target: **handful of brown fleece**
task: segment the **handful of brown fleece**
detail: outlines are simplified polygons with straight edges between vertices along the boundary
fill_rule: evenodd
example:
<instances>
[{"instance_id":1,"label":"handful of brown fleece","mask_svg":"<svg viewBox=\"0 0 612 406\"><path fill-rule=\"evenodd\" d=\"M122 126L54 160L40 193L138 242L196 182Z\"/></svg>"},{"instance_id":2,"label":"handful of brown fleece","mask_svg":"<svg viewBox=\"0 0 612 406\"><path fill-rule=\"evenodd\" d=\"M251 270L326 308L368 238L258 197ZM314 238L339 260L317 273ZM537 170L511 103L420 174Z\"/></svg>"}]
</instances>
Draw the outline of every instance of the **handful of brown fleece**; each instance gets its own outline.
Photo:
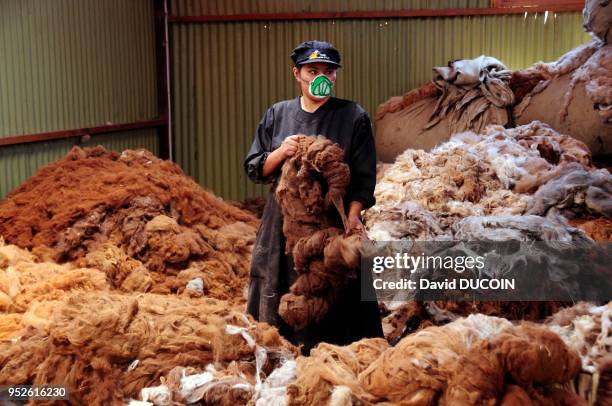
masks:
<instances>
[{"instance_id":1,"label":"handful of brown fleece","mask_svg":"<svg viewBox=\"0 0 612 406\"><path fill-rule=\"evenodd\" d=\"M295 269L299 276L288 292L280 299L279 314L292 327L300 329L311 323L320 321L327 313L338 292L355 273L360 257L360 235L345 236L342 226L346 221L344 212L343 197L350 178L349 166L343 162L343 150L336 144L322 136L310 136L300 135L297 140L298 144L298 151L284 163L276 194L283 216L283 232L286 238L286 254L293 256Z\"/></svg>"}]
</instances>

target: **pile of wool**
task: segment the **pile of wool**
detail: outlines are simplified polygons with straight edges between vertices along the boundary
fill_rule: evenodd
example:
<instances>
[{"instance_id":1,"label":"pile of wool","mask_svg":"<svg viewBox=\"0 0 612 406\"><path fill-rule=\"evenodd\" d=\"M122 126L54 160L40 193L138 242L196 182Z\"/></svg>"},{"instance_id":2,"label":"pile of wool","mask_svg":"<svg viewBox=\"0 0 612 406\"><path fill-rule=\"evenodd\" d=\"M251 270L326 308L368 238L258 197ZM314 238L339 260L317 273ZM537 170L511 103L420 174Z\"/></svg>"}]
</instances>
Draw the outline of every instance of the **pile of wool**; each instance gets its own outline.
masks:
<instances>
[{"instance_id":1,"label":"pile of wool","mask_svg":"<svg viewBox=\"0 0 612 406\"><path fill-rule=\"evenodd\" d=\"M592 169L592 163L591 152L584 143L568 135L558 133L549 126L537 121L511 129L505 129L499 126L490 126L484 133L484 137L473 138L473 134L467 133L456 136L463 142L474 146L477 150L479 155L484 157L493 167L498 177L503 183L505 188L513 188L519 192L530 192L553 177L559 176L559 171L566 165L576 163L587 169Z\"/></svg>"},{"instance_id":2,"label":"pile of wool","mask_svg":"<svg viewBox=\"0 0 612 406\"><path fill-rule=\"evenodd\" d=\"M409 149L399 156L394 164L386 168L375 190L377 204L365 212L364 220L369 239L379 241L407 240L412 241L488 240L545 241L580 241L585 239L584 232L568 225L568 221L577 225L593 239L606 241L612 232L610 210L612 203L612 177L606 169L596 170L592 165L590 152L584 143L556 132L547 125L537 122L511 129L504 129L499 126L488 127L482 135L469 132L456 134L447 142L429 152ZM525 304L513 302L507 306L500 302L465 302L461 306L449 302L439 305L442 309L455 310L454 318L476 312L514 319L540 320L551 314L558 304L552 307L532 302ZM395 340L418 327L420 322L435 318L433 314L414 316L410 307L384 303L389 311L382 323L389 339Z\"/></svg>"},{"instance_id":3,"label":"pile of wool","mask_svg":"<svg viewBox=\"0 0 612 406\"><path fill-rule=\"evenodd\" d=\"M444 253L467 256L475 252L486 257L486 267L479 270L467 270L461 273L459 278L488 278L492 279L515 278L517 293L521 295L528 292L528 297L523 296L521 300L536 300L536 302L523 302L513 301L522 297L512 294L495 296L496 302L478 301L466 302L461 305L453 302L440 302L439 306L448 311L460 310L459 315L470 309L482 313L502 316L512 320L522 319L541 320L555 311L558 307L570 304L577 298L587 298L591 300L607 300L612 287L611 281L612 271L609 266L609 247L593 242L581 230L561 225L538 215L511 216L468 217L457 222L453 227L454 242L446 244ZM438 272L434 269L424 269L419 276L432 281L441 281L447 277L451 279L459 277ZM426 297L426 292L415 289L415 297ZM460 292L449 292L447 298L458 297ZM522 245L515 243L521 241L530 242ZM552 300L556 302L541 302L537 300Z\"/></svg>"},{"instance_id":4,"label":"pile of wool","mask_svg":"<svg viewBox=\"0 0 612 406\"><path fill-rule=\"evenodd\" d=\"M174 163L161 160L144 150L127 150L120 154L107 151L103 148L83 149L75 147L62 159L44 167L0 203L0 234L10 243L25 248L39 250L52 260L59 262L81 260L89 267L98 267L99 261L123 263L127 257L142 263L138 290L164 282L166 275L173 279L164 285L166 290L176 291L184 280L176 275L188 268L192 274L207 275L211 283L203 287L210 297L216 294L208 288L214 285L223 285L227 292L221 299L235 298L242 301L248 272L249 260L258 222L255 216L228 203L201 188ZM118 288L126 276L124 268L112 282ZM139 268L138 262L124 266Z\"/></svg>"},{"instance_id":5,"label":"pile of wool","mask_svg":"<svg viewBox=\"0 0 612 406\"><path fill-rule=\"evenodd\" d=\"M380 338L368 338L350 344L346 346L339 346L326 343L322 343L312 350L309 357L299 357L297 361L296 380L286 387L288 405L296 406L323 405L321 404L340 405L353 404L353 396L365 402L373 402L376 398L368 394L359 384L357 377L389 347L388 341Z\"/></svg>"},{"instance_id":6,"label":"pile of wool","mask_svg":"<svg viewBox=\"0 0 612 406\"><path fill-rule=\"evenodd\" d=\"M527 213L554 218L560 215L569 219L595 216L612 219L612 176L607 169L591 170L586 170L578 164L564 166L558 176L550 180L539 188L534 194L530 202Z\"/></svg>"},{"instance_id":7,"label":"pile of wool","mask_svg":"<svg viewBox=\"0 0 612 406\"><path fill-rule=\"evenodd\" d=\"M518 393L530 400L554 396L571 404L583 404L576 395L559 387L575 377L580 367L579 356L566 346L559 336L543 326L526 322L516 326L504 319L479 315L472 315L442 326L428 327L403 339L393 348L381 339L366 339L344 347L321 344L313 350L310 357L297 358L297 379L287 387L288 405L333 404L399 404L412 405L457 404L472 405L495 404Z\"/></svg>"},{"instance_id":8,"label":"pile of wool","mask_svg":"<svg viewBox=\"0 0 612 406\"><path fill-rule=\"evenodd\" d=\"M157 275L148 270L139 260L135 259L128 255L120 248L109 243L105 243L95 248L85 256L71 263L85 267L94 268L103 272L106 276L113 289L120 290L126 292L144 292L149 291L153 283L152 274Z\"/></svg>"},{"instance_id":9,"label":"pile of wool","mask_svg":"<svg viewBox=\"0 0 612 406\"><path fill-rule=\"evenodd\" d=\"M569 222L572 226L582 230L591 238L596 241L612 241L612 219L604 218L595 218L589 219L580 218L576 219L570 219Z\"/></svg>"},{"instance_id":10,"label":"pile of wool","mask_svg":"<svg viewBox=\"0 0 612 406\"><path fill-rule=\"evenodd\" d=\"M601 306L586 302L581 302L572 307L564 309L550 317L545 324L553 331L561 336L567 346L573 349L580 355L582 370L573 383L574 390L591 404L603 404L610 399L612 386L608 386L612 380L612 368L610 368L610 356L612 349L612 302Z\"/></svg>"},{"instance_id":11,"label":"pile of wool","mask_svg":"<svg viewBox=\"0 0 612 406\"><path fill-rule=\"evenodd\" d=\"M5 341L14 339L20 335L25 325L32 325L44 330L48 324L48 319L56 304L71 292L95 292L108 291L111 287L104 273L96 269L78 268L70 264L61 265L51 262L39 262L36 257L29 252L14 245L7 245L0 239L0 340Z\"/></svg>"},{"instance_id":12,"label":"pile of wool","mask_svg":"<svg viewBox=\"0 0 612 406\"><path fill-rule=\"evenodd\" d=\"M393 165L386 169L375 190L377 204L366 212L365 221L369 238L374 240L427 239L449 236L451 226L459 219L470 216L521 215L527 211L532 199L529 193L544 183L552 181L562 175L564 170L578 166L583 167L587 177L605 177L605 172L592 172L590 153L584 144L568 136L559 134L546 125L538 122L508 130L498 126L488 127L482 135L469 132L453 135L450 140L429 152L409 149L399 156Z\"/></svg>"},{"instance_id":13,"label":"pile of wool","mask_svg":"<svg viewBox=\"0 0 612 406\"><path fill-rule=\"evenodd\" d=\"M610 354L612 347L612 302L600 306L587 302L581 302L572 307L563 309L547 319L546 324L563 338L567 345L575 349L580 355L582 359L582 366L585 371L595 372L601 359Z\"/></svg>"},{"instance_id":14,"label":"pile of wool","mask_svg":"<svg viewBox=\"0 0 612 406\"><path fill-rule=\"evenodd\" d=\"M233 202L231 203L242 210L250 212L256 215L257 218L261 219L266 203L266 199L262 197L255 197L251 198L246 198L245 200L238 202Z\"/></svg>"},{"instance_id":15,"label":"pile of wool","mask_svg":"<svg viewBox=\"0 0 612 406\"><path fill-rule=\"evenodd\" d=\"M228 406L248 404L254 395L254 387L240 370L235 363L231 363L226 370L217 370L213 364L208 364L202 372L199 368L174 367L166 376L161 378L162 384L154 387L143 388L140 392L141 400L137 401L131 400L128 406L145 405L155 405L164 406L172 404L198 404Z\"/></svg>"},{"instance_id":16,"label":"pile of wool","mask_svg":"<svg viewBox=\"0 0 612 406\"><path fill-rule=\"evenodd\" d=\"M466 145L451 145L447 143L430 153L420 150L409 149L399 156L393 166L386 170L382 180L378 182L375 190L376 206L366 212L366 226L372 226L376 221L372 219L374 212L387 217L390 213L386 209L396 205L401 207L401 202L406 201L419 204L423 209L433 213L440 223L441 228L448 228L455 217L464 217L471 214L480 214L476 205L486 194L502 188L502 184L497 178L493 169L480 159L473 149ZM413 211L411 206L408 211Z\"/></svg>"},{"instance_id":17,"label":"pile of wool","mask_svg":"<svg viewBox=\"0 0 612 406\"><path fill-rule=\"evenodd\" d=\"M212 364L208 364L204 369L188 367L175 367L164 377L160 378L161 384L157 386L144 388L140 392L141 400L136 401L132 400L128 405L133 406L153 405L166 406L170 404L196 404L229 406L240 405L261 406L282 405L286 404L287 385L296 380L296 362L293 357L293 353L285 353L271 352L257 345L243 328L232 327L227 331L233 334L241 334L245 340L255 346L255 360L254 371L252 363L238 363L233 361L224 369L218 369ZM276 368L269 373L271 366Z\"/></svg>"},{"instance_id":18,"label":"pile of wool","mask_svg":"<svg viewBox=\"0 0 612 406\"><path fill-rule=\"evenodd\" d=\"M422 240L431 240L449 238L451 237L449 230L444 230L442 219L431 211L426 209L420 204L409 199L404 199L394 204L378 204L367 210L364 217L364 220L369 238L378 241L387 241L407 239Z\"/></svg>"},{"instance_id":19,"label":"pile of wool","mask_svg":"<svg viewBox=\"0 0 612 406\"><path fill-rule=\"evenodd\" d=\"M343 150L336 144L322 136L308 136L300 135L297 139L298 149L294 155L284 162L276 192L276 196L283 215L283 232L286 238L286 254L292 256L295 269L299 275L286 294L280 300L279 313L285 322L296 328L302 328L311 323L319 321L325 316L336 297L349 278L356 277L356 270L359 266L361 238L358 234L345 236L343 225L346 221L343 203L344 193L350 179L349 167L343 161Z\"/></svg>"},{"instance_id":20,"label":"pile of wool","mask_svg":"<svg viewBox=\"0 0 612 406\"><path fill-rule=\"evenodd\" d=\"M444 242L444 253L470 256L477 249L487 257L487 267L482 270L468 270L460 274L462 278L487 278L496 279L516 276L517 289L521 292L528 292L534 298L554 298L555 302L531 301L504 301L501 295L497 301L470 300L452 301L460 292L448 292L448 301L429 302L434 298L425 290L415 289L409 292L399 291L393 296L382 297L384 312L382 321L385 337L391 342L395 342L403 336L431 323L440 324L474 313L503 317L512 320L523 320L540 321L556 311L562 306L571 304L571 298L578 297L603 298L610 289L610 273L604 258L594 263L594 257L589 257L589 266L583 266L574 255L585 255L579 248L573 256L568 254L575 246L594 245L580 230L560 225L541 216L500 216L468 217L460 220L452 226L453 241ZM509 245L504 246L502 255L495 251L501 247L483 241L541 241L525 250L516 245L514 249ZM418 278L441 282L455 276L433 269L422 269ZM429 249L440 250L441 244L417 244L417 252ZM565 244L564 251L557 248L560 244ZM463 242L481 241L479 244ZM409 276L401 275L392 280ZM523 277L527 271L530 278Z\"/></svg>"},{"instance_id":21,"label":"pile of wool","mask_svg":"<svg viewBox=\"0 0 612 406\"><path fill-rule=\"evenodd\" d=\"M514 96L508 84L511 77L511 73L504 64L494 58L483 55L471 60L460 60L450 61L447 67L437 67L433 69L435 73L433 83L441 90L442 94L437 103L434 111L424 129L429 129L436 125L443 119L448 116L450 117L450 133L462 132L467 130L480 131L490 124L506 124L510 121L505 107L514 103Z\"/></svg>"},{"instance_id":22,"label":"pile of wool","mask_svg":"<svg viewBox=\"0 0 612 406\"><path fill-rule=\"evenodd\" d=\"M433 325L443 325L473 314L482 314L487 316L504 317L510 320L519 320L539 322L563 308L561 303L542 301L538 302L528 301L430 301L426 302L413 300L407 301L396 301L384 302L380 304L384 337L392 344L396 344L402 337L414 332Z\"/></svg>"},{"instance_id":23,"label":"pile of wool","mask_svg":"<svg viewBox=\"0 0 612 406\"><path fill-rule=\"evenodd\" d=\"M503 397L508 383L515 383L529 390L544 391L548 386L569 381L578 372L579 364L578 356L567 348L557 335L536 324L525 323L519 326L513 326L507 320L479 315L473 315L440 327L429 327L404 338L394 347L386 351L364 371L359 375L359 382L367 392L376 396L380 401L401 402L408 404L495 404Z\"/></svg>"},{"instance_id":24,"label":"pile of wool","mask_svg":"<svg viewBox=\"0 0 612 406\"><path fill-rule=\"evenodd\" d=\"M570 51L555 62L549 63L540 62L525 70L514 72L511 85L516 94L520 94L521 101L514 107L513 114L517 124L524 124L534 120L539 120L549 124L558 131L571 134L586 143L595 155L612 153L612 8L607 1L587 0L583 11L584 19L583 28L594 36L593 40ZM558 109L550 108L559 100L563 101Z\"/></svg>"},{"instance_id":25,"label":"pile of wool","mask_svg":"<svg viewBox=\"0 0 612 406\"><path fill-rule=\"evenodd\" d=\"M550 315L559 311L562 307L559 303L553 302L508 301L470 302L465 301L455 302L432 301L424 304L432 323L439 324L444 324L472 314L479 313L489 316L504 317L510 320L523 320L536 322L540 322Z\"/></svg>"},{"instance_id":26,"label":"pile of wool","mask_svg":"<svg viewBox=\"0 0 612 406\"><path fill-rule=\"evenodd\" d=\"M193 373L203 370L210 364L221 374L237 376L254 384L260 373L264 376L275 368L280 359L294 357L297 349L280 337L276 329L265 324L254 322L243 314L229 309L227 303L209 298L180 298L170 295L112 293L102 291L69 294L56 304L45 330L27 325L21 337L13 342L0 344L0 381L7 385L30 384L61 384L66 386L70 394L70 402L80 404L112 404L139 397L141 389L158 385L162 376L167 378L175 367L192 368ZM245 395L235 392L234 384L216 386L215 393L219 398ZM233 371L222 372L231 367Z\"/></svg>"},{"instance_id":27,"label":"pile of wool","mask_svg":"<svg viewBox=\"0 0 612 406\"><path fill-rule=\"evenodd\" d=\"M506 125L512 120L508 113L508 107L514 103L514 96L509 86L511 72L496 58L481 56L475 59L450 61L447 67L434 67L434 79L420 88L407 93L402 97L395 97L379 106L376 116L376 145L379 158L385 162L392 162L400 151L410 148L427 150L448 139L449 134L470 130L477 132L492 124Z\"/></svg>"},{"instance_id":28,"label":"pile of wool","mask_svg":"<svg viewBox=\"0 0 612 406\"><path fill-rule=\"evenodd\" d=\"M610 280L609 269L603 263L592 263L587 267L580 266L573 257L552 254L560 241L591 244L579 230L563 227L537 216L497 216L493 217L469 217L456 224L455 238L470 241L494 237L504 241L509 238L520 241L531 241L545 237L549 243L544 242L531 246L528 252L520 250L501 256L490 250L487 254L491 263L484 274L476 274L470 271L462 274L462 278L476 278L485 276L494 279L512 273L523 274L530 264L541 264L532 269L531 279L518 278L519 289L530 292L533 297L554 297L556 301L486 301L480 300L446 301L417 301L427 297L426 292L415 290L408 296L401 290L396 296L385 298L381 304L383 309L383 330L387 339L393 343L405 335L432 324L443 324L469 314L479 313L506 318L510 320L523 320L540 321L557 311L561 307L570 305L569 297L602 297L609 289ZM420 276L432 281L441 281L449 275L430 270ZM461 251L468 255L473 247L458 242L446 248L456 253ZM539 282L533 286L529 285L534 279Z\"/></svg>"}]
</instances>

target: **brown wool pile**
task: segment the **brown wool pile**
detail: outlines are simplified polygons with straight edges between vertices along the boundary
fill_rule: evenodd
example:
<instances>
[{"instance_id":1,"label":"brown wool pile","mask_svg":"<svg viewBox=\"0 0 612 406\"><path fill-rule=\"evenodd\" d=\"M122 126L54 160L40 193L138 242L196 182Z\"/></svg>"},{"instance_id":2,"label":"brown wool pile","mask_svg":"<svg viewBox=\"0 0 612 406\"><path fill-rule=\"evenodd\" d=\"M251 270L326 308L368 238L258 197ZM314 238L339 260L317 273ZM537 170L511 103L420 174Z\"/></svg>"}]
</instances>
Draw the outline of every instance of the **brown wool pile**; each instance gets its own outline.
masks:
<instances>
[{"instance_id":1,"label":"brown wool pile","mask_svg":"<svg viewBox=\"0 0 612 406\"><path fill-rule=\"evenodd\" d=\"M80 266L97 268L106 272L113 287L129 291L150 291L158 293L174 293L182 291L191 279L202 278L206 295L226 300L242 301L248 273L249 262L258 221L255 216L226 202L203 189L172 162L161 160L145 150L127 150L122 153L110 152L101 147L86 149L75 147L62 159L42 168L0 203L0 234L8 243L34 250L40 257L57 262L77 261Z\"/></svg>"}]
</instances>

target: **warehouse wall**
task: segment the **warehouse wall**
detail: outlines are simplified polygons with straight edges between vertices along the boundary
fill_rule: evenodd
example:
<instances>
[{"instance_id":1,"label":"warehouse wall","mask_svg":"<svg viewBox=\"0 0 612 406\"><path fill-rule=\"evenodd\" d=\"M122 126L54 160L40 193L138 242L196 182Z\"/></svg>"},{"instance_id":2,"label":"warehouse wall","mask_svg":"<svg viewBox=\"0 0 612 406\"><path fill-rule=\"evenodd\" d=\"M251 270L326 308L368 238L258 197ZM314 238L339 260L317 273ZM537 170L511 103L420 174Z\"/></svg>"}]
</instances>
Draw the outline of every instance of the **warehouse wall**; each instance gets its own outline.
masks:
<instances>
[{"instance_id":1,"label":"warehouse wall","mask_svg":"<svg viewBox=\"0 0 612 406\"><path fill-rule=\"evenodd\" d=\"M472 58L485 54L497 57L513 69L524 68L539 60L551 61L590 38L581 31L581 13L551 13L545 18L544 13L497 16L352 20L333 20L278 22L178 23L172 24L173 97L177 160L187 173L225 198L240 199L265 193L267 189L253 184L243 173L242 160L251 144L255 128L266 108L276 101L297 96L297 88L290 72L289 52L301 40L317 38L329 40L341 50L344 67L339 74L336 92L338 96L355 100L373 114L381 102L418 86L431 78L431 67L445 64L451 58ZM440 7L488 7L488 1L401 1L387 2L365 1L350 2L338 1L215 1L175 0L173 4L173 15L190 15L308 11L338 11L348 4L351 10L378 10L382 2L392 9L429 6Z\"/></svg>"},{"instance_id":2,"label":"warehouse wall","mask_svg":"<svg viewBox=\"0 0 612 406\"><path fill-rule=\"evenodd\" d=\"M490 7L490 0L355 0L224 0L171 0L172 14L179 15L219 15L265 13L331 12L354 11L389 10L422 9L463 8Z\"/></svg>"},{"instance_id":3,"label":"warehouse wall","mask_svg":"<svg viewBox=\"0 0 612 406\"><path fill-rule=\"evenodd\" d=\"M153 0L0 0L0 137L128 122L151 119L157 116L157 88L156 84ZM0 199L21 183L39 167L64 155L80 138L0 147ZM145 147L157 152L158 145L156 129L150 129L96 136L82 145L101 145L115 149Z\"/></svg>"}]
</instances>

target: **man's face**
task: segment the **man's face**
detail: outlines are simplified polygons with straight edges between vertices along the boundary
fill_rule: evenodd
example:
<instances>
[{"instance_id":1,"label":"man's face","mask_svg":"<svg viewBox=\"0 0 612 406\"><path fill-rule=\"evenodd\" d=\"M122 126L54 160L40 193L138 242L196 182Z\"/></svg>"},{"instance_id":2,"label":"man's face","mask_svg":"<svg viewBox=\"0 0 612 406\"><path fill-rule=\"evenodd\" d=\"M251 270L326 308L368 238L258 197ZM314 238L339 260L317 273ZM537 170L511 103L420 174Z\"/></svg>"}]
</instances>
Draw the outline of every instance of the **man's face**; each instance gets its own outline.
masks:
<instances>
[{"instance_id":1,"label":"man's face","mask_svg":"<svg viewBox=\"0 0 612 406\"><path fill-rule=\"evenodd\" d=\"M293 67L293 73L300 87L302 94L311 98L312 98L308 90L310 83L317 75L324 74L334 85L336 81L337 69L332 65L325 63L313 63L309 64L304 64L299 68Z\"/></svg>"}]
</instances>

